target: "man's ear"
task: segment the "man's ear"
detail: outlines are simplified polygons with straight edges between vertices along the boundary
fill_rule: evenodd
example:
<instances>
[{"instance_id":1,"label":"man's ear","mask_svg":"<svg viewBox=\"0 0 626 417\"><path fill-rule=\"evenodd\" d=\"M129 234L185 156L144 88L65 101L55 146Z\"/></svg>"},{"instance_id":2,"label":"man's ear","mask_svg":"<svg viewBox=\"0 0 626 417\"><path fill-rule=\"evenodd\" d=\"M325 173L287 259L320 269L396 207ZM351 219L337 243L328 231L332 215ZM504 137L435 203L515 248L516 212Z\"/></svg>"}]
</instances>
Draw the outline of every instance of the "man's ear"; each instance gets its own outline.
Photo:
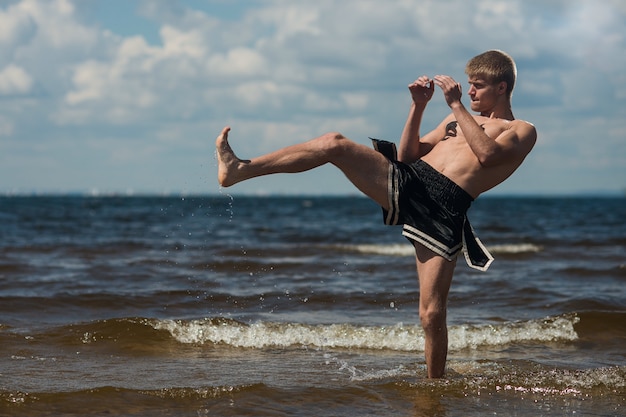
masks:
<instances>
[{"instance_id":1,"label":"man's ear","mask_svg":"<svg viewBox=\"0 0 626 417\"><path fill-rule=\"evenodd\" d=\"M505 94L507 89L507 82L505 81L501 81L498 85L498 92L502 94Z\"/></svg>"}]
</instances>

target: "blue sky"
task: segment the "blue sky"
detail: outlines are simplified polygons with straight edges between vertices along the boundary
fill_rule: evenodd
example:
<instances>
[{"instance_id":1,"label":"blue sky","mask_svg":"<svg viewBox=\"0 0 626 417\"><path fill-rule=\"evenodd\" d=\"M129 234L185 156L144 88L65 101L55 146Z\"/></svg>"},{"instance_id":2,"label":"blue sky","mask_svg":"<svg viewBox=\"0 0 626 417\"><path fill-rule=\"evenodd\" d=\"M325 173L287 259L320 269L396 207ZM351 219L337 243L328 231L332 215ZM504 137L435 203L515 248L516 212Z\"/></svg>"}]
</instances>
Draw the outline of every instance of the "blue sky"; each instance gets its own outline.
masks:
<instances>
[{"instance_id":1,"label":"blue sky","mask_svg":"<svg viewBox=\"0 0 626 417\"><path fill-rule=\"evenodd\" d=\"M420 75L449 74L467 87L464 65L469 58L488 49L504 49L517 60L519 76L512 103L516 117L533 122L539 131L538 143L519 172L489 194L567 194L585 192L622 192L626 186L626 4L620 0L414 0L369 1L365 0L268 1L207 0L0 0L0 193L66 192L105 193L356 194L352 187L333 166L302 174L258 178L221 191L217 183L213 140L224 125L232 126L231 144L240 157L251 157L334 130L367 145L369 136L398 140L411 100L406 86ZM428 106L422 126L423 132L435 127L449 112L439 91Z\"/></svg>"}]
</instances>

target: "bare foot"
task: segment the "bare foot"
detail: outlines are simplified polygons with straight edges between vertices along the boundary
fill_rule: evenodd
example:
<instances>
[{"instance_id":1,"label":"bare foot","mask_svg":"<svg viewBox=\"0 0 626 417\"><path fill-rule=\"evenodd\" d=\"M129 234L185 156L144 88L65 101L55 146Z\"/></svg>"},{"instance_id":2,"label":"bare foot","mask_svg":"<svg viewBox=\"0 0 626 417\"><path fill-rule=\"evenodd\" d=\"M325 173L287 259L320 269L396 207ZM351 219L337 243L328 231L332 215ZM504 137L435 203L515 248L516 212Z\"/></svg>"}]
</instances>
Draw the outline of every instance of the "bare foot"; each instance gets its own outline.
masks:
<instances>
[{"instance_id":1,"label":"bare foot","mask_svg":"<svg viewBox=\"0 0 626 417\"><path fill-rule=\"evenodd\" d=\"M228 142L228 132L230 131L230 127L226 126L222 131L216 140L216 145L218 164L218 181L221 186L228 187L244 179L242 178L238 178L238 168L240 164L248 161L243 161L238 158L237 157L232 150Z\"/></svg>"}]
</instances>

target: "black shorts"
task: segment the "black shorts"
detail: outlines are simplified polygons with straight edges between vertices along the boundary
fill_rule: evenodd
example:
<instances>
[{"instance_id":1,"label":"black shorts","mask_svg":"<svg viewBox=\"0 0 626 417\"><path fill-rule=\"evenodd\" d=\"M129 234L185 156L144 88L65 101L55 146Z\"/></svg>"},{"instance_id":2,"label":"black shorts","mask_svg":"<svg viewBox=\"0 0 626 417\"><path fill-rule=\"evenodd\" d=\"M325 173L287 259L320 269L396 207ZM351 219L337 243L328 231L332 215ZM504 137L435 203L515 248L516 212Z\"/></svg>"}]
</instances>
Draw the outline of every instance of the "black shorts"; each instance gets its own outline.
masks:
<instances>
[{"instance_id":1,"label":"black shorts","mask_svg":"<svg viewBox=\"0 0 626 417\"><path fill-rule=\"evenodd\" d=\"M474 234L466 214L474 199L469 194L455 183L420 159L410 165L397 161L394 143L372 139L376 150L382 153L390 159L388 186L389 210L383 209L384 223L388 225L403 225L403 235L413 242L418 242L449 261L454 260L460 251L464 250L468 264L472 267L481 270L486 270L494 259Z\"/></svg>"}]
</instances>

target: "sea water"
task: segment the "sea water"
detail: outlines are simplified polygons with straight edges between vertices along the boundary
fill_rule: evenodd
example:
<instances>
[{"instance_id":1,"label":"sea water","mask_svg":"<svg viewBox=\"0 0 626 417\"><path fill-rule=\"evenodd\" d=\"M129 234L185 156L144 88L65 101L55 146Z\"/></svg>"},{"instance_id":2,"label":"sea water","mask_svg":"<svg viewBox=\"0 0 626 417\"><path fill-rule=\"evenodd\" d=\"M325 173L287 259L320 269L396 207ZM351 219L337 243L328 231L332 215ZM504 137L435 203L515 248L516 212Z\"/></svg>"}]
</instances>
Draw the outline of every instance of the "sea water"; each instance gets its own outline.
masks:
<instances>
[{"instance_id":1,"label":"sea water","mask_svg":"<svg viewBox=\"0 0 626 417\"><path fill-rule=\"evenodd\" d=\"M477 234L497 259L487 272L472 271L460 257L448 299L449 356L445 379L427 380L424 359L424 337L416 310L419 296L412 248L396 227L383 226L380 209L362 197L96 197L78 196L0 197L0 416L78 415L355 416L549 416L572 415L619 416L626 414L626 200L622 198L481 197L468 213Z\"/></svg>"}]
</instances>

